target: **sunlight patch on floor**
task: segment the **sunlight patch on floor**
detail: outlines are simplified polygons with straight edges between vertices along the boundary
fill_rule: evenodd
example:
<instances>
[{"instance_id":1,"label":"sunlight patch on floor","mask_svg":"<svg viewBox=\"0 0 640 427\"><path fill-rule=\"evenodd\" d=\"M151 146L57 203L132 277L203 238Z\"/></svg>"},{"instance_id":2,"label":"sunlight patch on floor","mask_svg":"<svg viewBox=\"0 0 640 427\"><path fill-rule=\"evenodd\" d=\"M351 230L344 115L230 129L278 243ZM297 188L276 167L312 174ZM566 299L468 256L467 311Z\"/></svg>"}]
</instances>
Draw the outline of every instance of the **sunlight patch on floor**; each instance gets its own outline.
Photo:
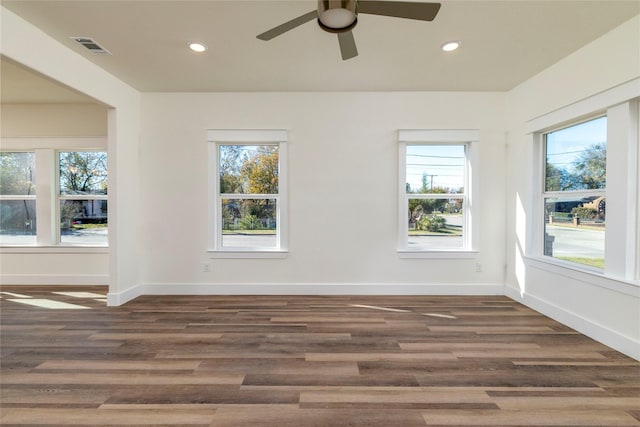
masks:
<instances>
[{"instance_id":1,"label":"sunlight patch on floor","mask_svg":"<svg viewBox=\"0 0 640 427\"><path fill-rule=\"evenodd\" d=\"M91 292L53 292L54 294L72 297L77 298L105 298L105 295Z\"/></svg>"},{"instance_id":2,"label":"sunlight patch on floor","mask_svg":"<svg viewBox=\"0 0 640 427\"><path fill-rule=\"evenodd\" d=\"M352 304L351 307L364 308L379 310L394 312L405 313L410 313L410 311L401 309L397 309L384 307L374 306L364 305Z\"/></svg>"},{"instance_id":3,"label":"sunlight patch on floor","mask_svg":"<svg viewBox=\"0 0 640 427\"><path fill-rule=\"evenodd\" d=\"M437 313L424 313L421 315L426 316L442 318L453 319L457 319L457 317L452 315L441 314Z\"/></svg>"},{"instance_id":4,"label":"sunlight patch on floor","mask_svg":"<svg viewBox=\"0 0 640 427\"><path fill-rule=\"evenodd\" d=\"M14 296L12 297L21 298L32 298L31 296L25 295L9 292L0 292L0 294L5 295Z\"/></svg>"},{"instance_id":5,"label":"sunlight patch on floor","mask_svg":"<svg viewBox=\"0 0 640 427\"><path fill-rule=\"evenodd\" d=\"M46 299L7 299L10 301L30 305L50 309L92 309L89 307L73 304L57 301Z\"/></svg>"}]
</instances>

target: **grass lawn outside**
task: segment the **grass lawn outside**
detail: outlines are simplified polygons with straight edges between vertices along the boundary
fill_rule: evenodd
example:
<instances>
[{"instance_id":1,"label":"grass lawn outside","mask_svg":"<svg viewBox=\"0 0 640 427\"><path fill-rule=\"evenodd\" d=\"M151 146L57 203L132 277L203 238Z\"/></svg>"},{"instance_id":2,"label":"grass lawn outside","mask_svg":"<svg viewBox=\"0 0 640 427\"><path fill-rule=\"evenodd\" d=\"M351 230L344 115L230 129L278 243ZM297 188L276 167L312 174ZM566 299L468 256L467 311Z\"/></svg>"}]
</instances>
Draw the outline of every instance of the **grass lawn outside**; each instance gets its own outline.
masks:
<instances>
[{"instance_id":1,"label":"grass lawn outside","mask_svg":"<svg viewBox=\"0 0 640 427\"><path fill-rule=\"evenodd\" d=\"M594 267L602 269L604 268L604 258L595 258L577 257L561 256L557 256L556 258L585 265Z\"/></svg>"},{"instance_id":2,"label":"grass lawn outside","mask_svg":"<svg viewBox=\"0 0 640 427\"><path fill-rule=\"evenodd\" d=\"M225 235L274 235L276 234L276 230L263 229L261 230L231 230L225 229L227 230L222 230L222 234Z\"/></svg>"},{"instance_id":3,"label":"grass lawn outside","mask_svg":"<svg viewBox=\"0 0 640 427\"><path fill-rule=\"evenodd\" d=\"M462 227L452 227L446 226L443 230L436 232L432 232L424 230L409 230L408 233L409 236L462 236Z\"/></svg>"}]
</instances>

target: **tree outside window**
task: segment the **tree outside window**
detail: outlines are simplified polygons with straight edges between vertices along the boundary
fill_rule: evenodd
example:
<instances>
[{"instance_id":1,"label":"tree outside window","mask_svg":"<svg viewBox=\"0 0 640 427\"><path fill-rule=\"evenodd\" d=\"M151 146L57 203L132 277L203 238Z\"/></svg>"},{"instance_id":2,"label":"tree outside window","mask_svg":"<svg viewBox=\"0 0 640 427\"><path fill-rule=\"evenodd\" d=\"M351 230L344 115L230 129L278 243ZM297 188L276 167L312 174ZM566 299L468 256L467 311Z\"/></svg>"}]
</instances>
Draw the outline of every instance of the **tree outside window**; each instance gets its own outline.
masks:
<instances>
[{"instance_id":1,"label":"tree outside window","mask_svg":"<svg viewBox=\"0 0 640 427\"><path fill-rule=\"evenodd\" d=\"M218 145L219 190L220 228L219 233L222 248L277 248L278 244L279 161L279 144L266 144L262 145Z\"/></svg>"},{"instance_id":2,"label":"tree outside window","mask_svg":"<svg viewBox=\"0 0 640 427\"><path fill-rule=\"evenodd\" d=\"M36 210L36 194L35 182L36 178L35 163L35 156L33 152L1 152L0 157L0 243L7 244L35 244L37 231Z\"/></svg>"},{"instance_id":3,"label":"tree outside window","mask_svg":"<svg viewBox=\"0 0 640 427\"><path fill-rule=\"evenodd\" d=\"M59 191L60 213L60 239L61 243L82 244L106 244L108 239L108 211L107 194L108 190L107 169L107 153L96 151L59 152Z\"/></svg>"}]
</instances>

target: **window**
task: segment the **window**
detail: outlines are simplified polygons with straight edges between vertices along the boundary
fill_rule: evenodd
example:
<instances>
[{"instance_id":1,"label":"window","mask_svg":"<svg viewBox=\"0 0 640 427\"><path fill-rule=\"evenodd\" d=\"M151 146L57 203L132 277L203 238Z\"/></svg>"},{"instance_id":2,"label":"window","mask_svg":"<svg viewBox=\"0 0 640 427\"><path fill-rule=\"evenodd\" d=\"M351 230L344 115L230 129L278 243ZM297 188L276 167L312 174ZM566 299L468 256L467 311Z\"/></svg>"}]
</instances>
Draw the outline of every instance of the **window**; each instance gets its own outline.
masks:
<instances>
[{"instance_id":1,"label":"window","mask_svg":"<svg viewBox=\"0 0 640 427\"><path fill-rule=\"evenodd\" d=\"M36 183L35 154L31 152L1 152L0 157L0 244L35 244L37 228L36 215Z\"/></svg>"},{"instance_id":2,"label":"window","mask_svg":"<svg viewBox=\"0 0 640 427\"><path fill-rule=\"evenodd\" d=\"M58 153L59 175L59 198L60 242L71 244L107 244L108 240L107 197L107 153L95 151L66 151Z\"/></svg>"},{"instance_id":3,"label":"window","mask_svg":"<svg viewBox=\"0 0 640 427\"><path fill-rule=\"evenodd\" d=\"M544 189L543 193L544 207L544 255L602 269L605 261L606 197L607 129L607 117L601 117L550 132L544 134Z\"/></svg>"},{"instance_id":4,"label":"window","mask_svg":"<svg viewBox=\"0 0 640 427\"><path fill-rule=\"evenodd\" d=\"M470 153L473 140L477 140L477 132L471 131L400 131L400 160L400 237L399 242L400 252L456 252L471 251L472 247L470 203L471 181Z\"/></svg>"},{"instance_id":5,"label":"window","mask_svg":"<svg viewBox=\"0 0 640 427\"><path fill-rule=\"evenodd\" d=\"M0 246L68 246L83 247L108 245L107 152L101 150L107 142L102 138L53 138L49 139L3 138L2 143L10 151L0 151Z\"/></svg>"},{"instance_id":6,"label":"window","mask_svg":"<svg viewBox=\"0 0 640 427\"><path fill-rule=\"evenodd\" d=\"M600 276L626 282L638 283L640 269L638 253L640 246L640 226L638 219L640 210L638 137L640 130L639 86L636 80L629 82L534 119L527 124L531 143L530 150L534 175L531 184L531 203L527 217L527 240L524 245L528 260L534 264L544 262L580 278ZM525 206L527 194L522 193Z\"/></svg>"},{"instance_id":7,"label":"window","mask_svg":"<svg viewBox=\"0 0 640 427\"><path fill-rule=\"evenodd\" d=\"M252 253L281 252L286 251L285 227L286 207L286 199L284 189L286 146L284 142L287 132L279 131L210 131L209 136L214 152L210 154L214 162L212 183L214 187L212 245L215 252L240 253Z\"/></svg>"}]
</instances>

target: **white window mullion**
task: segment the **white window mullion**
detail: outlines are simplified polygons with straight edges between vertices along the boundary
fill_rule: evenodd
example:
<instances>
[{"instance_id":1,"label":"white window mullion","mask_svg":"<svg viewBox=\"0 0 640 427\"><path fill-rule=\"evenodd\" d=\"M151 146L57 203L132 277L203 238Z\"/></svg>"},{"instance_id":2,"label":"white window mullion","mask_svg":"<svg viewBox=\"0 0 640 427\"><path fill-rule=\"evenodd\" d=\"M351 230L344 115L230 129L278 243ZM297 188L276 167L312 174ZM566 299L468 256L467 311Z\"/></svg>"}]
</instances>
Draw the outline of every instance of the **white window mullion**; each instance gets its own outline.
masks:
<instances>
[{"instance_id":1,"label":"white window mullion","mask_svg":"<svg viewBox=\"0 0 640 427\"><path fill-rule=\"evenodd\" d=\"M37 239L36 237L37 245L42 246L51 246L57 244L57 232L56 221L57 217L56 196L57 189L56 180L57 175L56 171L57 167L57 163L55 157L55 150L51 149L35 149L36 165L36 197Z\"/></svg>"},{"instance_id":2,"label":"white window mullion","mask_svg":"<svg viewBox=\"0 0 640 427\"><path fill-rule=\"evenodd\" d=\"M637 173L638 167L636 163L638 146L638 126L637 122L638 112L638 102L627 102L608 109L607 114L608 119L607 134L608 141L607 148L607 189L610 196L607 200L607 227L605 245L606 260L605 267L605 274L629 280L635 280L635 265L637 257L635 240L637 235L636 226L638 190L633 174Z\"/></svg>"}]
</instances>

